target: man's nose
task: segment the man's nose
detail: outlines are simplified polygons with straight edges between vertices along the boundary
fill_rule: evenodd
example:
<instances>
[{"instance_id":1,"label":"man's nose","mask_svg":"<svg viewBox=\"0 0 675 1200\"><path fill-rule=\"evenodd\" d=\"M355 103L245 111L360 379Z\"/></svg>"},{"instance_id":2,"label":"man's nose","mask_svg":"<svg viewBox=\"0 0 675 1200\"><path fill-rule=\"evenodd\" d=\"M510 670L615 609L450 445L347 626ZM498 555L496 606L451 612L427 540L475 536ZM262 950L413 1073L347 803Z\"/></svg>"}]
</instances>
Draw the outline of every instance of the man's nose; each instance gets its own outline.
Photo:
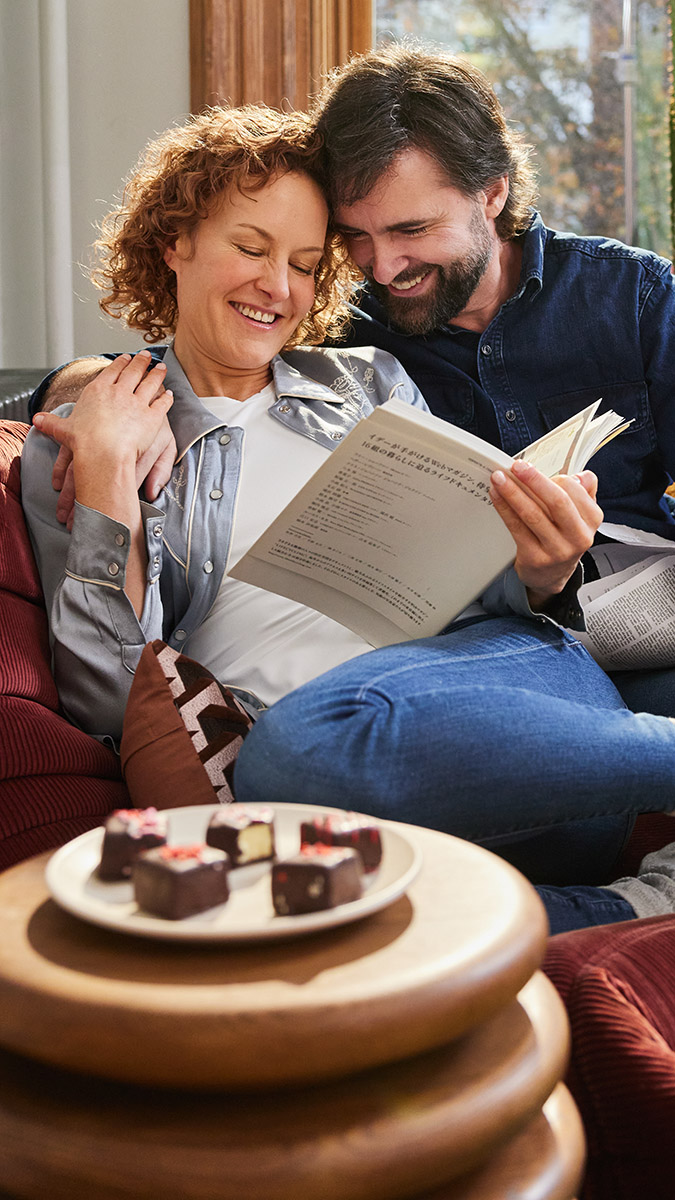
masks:
<instances>
[{"instance_id":1,"label":"man's nose","mask_svg":"<svg viewBox=\"0 0 675 1200\"><path fill-rule=\"evenodd\" d=\"M409 261L392 247L373 244L372 248L371 261L368 268L372 276L379 284L387 286L405 269Z\"/></svg>"}]
</instances>

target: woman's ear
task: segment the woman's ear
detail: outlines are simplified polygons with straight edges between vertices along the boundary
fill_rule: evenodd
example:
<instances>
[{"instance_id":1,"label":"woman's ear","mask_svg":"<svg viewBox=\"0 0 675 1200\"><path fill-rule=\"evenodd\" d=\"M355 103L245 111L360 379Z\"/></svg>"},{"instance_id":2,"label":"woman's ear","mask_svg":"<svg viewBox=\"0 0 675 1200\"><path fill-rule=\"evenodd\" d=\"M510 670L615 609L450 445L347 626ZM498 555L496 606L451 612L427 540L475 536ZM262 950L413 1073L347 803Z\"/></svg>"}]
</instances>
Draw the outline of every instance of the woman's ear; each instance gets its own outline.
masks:
<instances>
[{"instance_id":1,"label":"woman's ear","mask_svg":"<svg viewBox=\"0 0 675 1200\"><path fill-rule=\"evenodd\" d=\"M163 258L168 267L172 270L174 270L174 264L176 256L176 239L174 238L166 247L163 254Z\"/></svg>"}]
</instances>

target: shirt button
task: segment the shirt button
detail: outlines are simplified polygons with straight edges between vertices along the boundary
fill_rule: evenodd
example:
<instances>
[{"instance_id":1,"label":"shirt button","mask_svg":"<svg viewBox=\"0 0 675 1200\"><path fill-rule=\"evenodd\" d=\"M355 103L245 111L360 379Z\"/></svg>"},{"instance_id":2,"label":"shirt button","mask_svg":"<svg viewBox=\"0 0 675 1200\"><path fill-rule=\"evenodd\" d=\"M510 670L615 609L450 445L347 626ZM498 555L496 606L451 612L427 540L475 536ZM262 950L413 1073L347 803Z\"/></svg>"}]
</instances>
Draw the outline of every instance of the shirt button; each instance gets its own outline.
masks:
<instances>
[{"instance_id":1,"label":"shirt button","mask_svg":"<svg viewBox=\"0 0 675 1200\"><path fill-rule=\"evenodd\" d=\"M159 569L160 565L160 560L159 556L154 556L152 562L153 562L153 566L155 569Z\"/></svg>"},{"instance_id":2,"label":"shirt button","mask_svg":"<svg viewBox=\"0 0 675 1200\"><path fill-rule=\"evenodd\" d=\"M153 535L157 538L161 537L162 533L162 525L158 524L153 529Z\"/></svg>"},{"instance_id":3,"label":"shirt button","mask_svg":"<svg viewBox=\"0 0 675 1200\"><path fill-rule=\"evenodd\" d=\"M223 492L219 489L215 488L210 491L210 498L213 500L217 500L223 497Z\"/></svg>"},{"instance_id":4,"label":"shirt button","mask_svg":"<svg viewBox=\"0 0 675 1200\"><path fill-rule=\"evenodd\" d=\"M505 412L505 417L507 421L512 422L516 421L516 413L514 410L510 409Z\"/></svg>"},{"instance_id":5,"label":"shirt button","mask_svg":"<svg viewBox=\"0 0 675 1200\"><path fill-rule=\"evenodd\" d=\"M481 346L480 350L482 355L487 357L491 355L493 349L490 344L486 343Z\"/></svg>"},{"instance_id":6,"label":"shirt button","mask_svg":"<svg viewBox=\"0 0 675 1200\"><path fill-rule=\"evenodd\" d=\"M114 562L108 565L108 571L109 575L114 577L118 575L120 569L118 564Z\"/></svg>"},{"instance_id":7,"label":"shirt button","mask_svg":"<svg viewBox=\"0 0 675 1200\"><path fill-rule=\"evenodd\" d=\"M125 536L121 533L117 533L115 536L115 543L120 547L125 544Z\"/></svg>"},{"instance_id":8,"label":"shirt button","mask_svg":"<svg viewBox=\"0 0 675 1200\"><path fill-rule=\"evenodd\" d=\"M203 571L208 574L212 573L214 568L212 560L207 560L203 565Z\"/></svg>"},{"instance_id":9,"label":"shirt button","mask_svg":"<svg viewBox=\"0 0 675 1200\"><path fill-rule=\"evenodd\" d=\"M338 431L331 433L330 437L334 440L338 440L342 439L344 433L340 432L336 432Z\"/></svg>"},{"instance_id":10,"label":"shirt button","mask_svg":"<svg viewBox=\"0 0 675 1200\"><path fill-rule=\"evenodd\" d=\"M278 405L278 412L282 413L286 413L290 412L290 407L288 404Z\"/></svg>"},{"instance_id":11,"label":"shirt button","mask_svg":"<svg viewBox=\"0 0 675 1200\"><path fill-rule=\"evenodd\" d=\"M231 436L227 433L223 433L219 439L219 443L224 446L229 444L231 440Z\"/></svg>"},{"instance_id":12,"label":"shirt button","mask_svg":"<svg viewBox=\"0 0 675 1200\"><path fill-rule=\"evenodd\" d=\"M187 635L186 631L182 629L176 629L174 636L175 640L182 641L186 639Z\"/></svg>"}]
</instances>

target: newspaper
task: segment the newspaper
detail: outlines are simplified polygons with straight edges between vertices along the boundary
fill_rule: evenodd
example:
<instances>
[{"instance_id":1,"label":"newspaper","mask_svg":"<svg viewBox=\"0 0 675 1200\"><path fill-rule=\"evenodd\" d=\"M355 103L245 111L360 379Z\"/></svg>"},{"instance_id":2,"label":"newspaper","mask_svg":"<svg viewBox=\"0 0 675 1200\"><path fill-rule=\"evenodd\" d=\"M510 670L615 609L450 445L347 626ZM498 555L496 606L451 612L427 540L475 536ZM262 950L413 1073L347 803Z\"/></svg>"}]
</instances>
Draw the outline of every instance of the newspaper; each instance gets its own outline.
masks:
<instances>
[{"instance_id":1,"label":"newspaper","mask_svg":"<svg viewBox=\"0 0 675 1200\"><path fill-rule=\"evenodd\" d=\"M675 542L657 535L625 526L603 523L598 532L616 540L597 545L588 552L594 561L600 577L579 588L578 598L586 626L585 632L574 632L603 669L612 670L650 669L675 665Z\"/></svg>"}]
</instances>

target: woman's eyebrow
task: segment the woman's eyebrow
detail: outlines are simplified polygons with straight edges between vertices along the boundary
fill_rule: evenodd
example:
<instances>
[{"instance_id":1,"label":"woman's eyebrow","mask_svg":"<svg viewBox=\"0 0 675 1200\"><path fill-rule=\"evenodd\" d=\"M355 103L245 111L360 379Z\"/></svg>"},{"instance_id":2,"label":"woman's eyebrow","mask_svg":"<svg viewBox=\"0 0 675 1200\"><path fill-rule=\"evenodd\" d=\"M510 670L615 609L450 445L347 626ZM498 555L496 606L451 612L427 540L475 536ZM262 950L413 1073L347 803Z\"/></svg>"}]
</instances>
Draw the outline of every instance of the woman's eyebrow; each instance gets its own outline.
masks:
<instances>
[{"instance_id":1,"label":"woman's eyebrow","mask_svg":"<svg viewBox=\"0 0 675 1200\"><path fill-rule=\"evenodd\" d=\"M269 243L273 242L274 238L267 230L249 223L242 222L235 227L239 230L244 230L253 232L257 234L263 239ZM322 244L321 246L314 246L300 247L297 252L302 253L308 252L323 253L324 248Z\"/></svg>"}]
</instances>

